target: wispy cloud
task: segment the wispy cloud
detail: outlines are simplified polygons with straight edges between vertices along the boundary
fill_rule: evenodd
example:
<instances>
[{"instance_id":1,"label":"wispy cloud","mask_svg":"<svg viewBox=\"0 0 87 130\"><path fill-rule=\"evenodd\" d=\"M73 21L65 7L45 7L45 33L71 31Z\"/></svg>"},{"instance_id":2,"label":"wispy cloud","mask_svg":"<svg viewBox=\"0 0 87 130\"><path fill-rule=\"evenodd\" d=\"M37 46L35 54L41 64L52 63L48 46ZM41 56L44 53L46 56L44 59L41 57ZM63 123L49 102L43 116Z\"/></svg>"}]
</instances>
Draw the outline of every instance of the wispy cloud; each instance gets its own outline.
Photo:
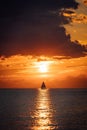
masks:
<instances>
[{"instance_id":1,"label":"wispy cloud","mask_svg":"<svg viewBox=\"0 0 87 130\"><path fill-rule=\"evenodd\" d=\"M80 13L79 14L75 13L72 9L65 9L67 10L63 10L63 16L70 20L70 22L72 22L75 23L73 22L78 23L87 24L87 15Z\"/></svg>"}]
</instances>

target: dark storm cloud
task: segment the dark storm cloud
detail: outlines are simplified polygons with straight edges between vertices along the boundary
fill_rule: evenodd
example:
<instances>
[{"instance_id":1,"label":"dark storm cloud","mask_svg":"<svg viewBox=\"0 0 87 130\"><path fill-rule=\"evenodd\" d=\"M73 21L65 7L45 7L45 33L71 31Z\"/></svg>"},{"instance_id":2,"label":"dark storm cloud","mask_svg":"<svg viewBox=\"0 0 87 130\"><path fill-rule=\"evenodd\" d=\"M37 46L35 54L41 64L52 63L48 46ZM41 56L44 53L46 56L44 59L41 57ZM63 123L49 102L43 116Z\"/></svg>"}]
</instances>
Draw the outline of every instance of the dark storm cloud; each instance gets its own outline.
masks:
<instances>
[{"instance_id":1,"label":"dark storm cloud","mask_svg":"<svg viewBox=\"0 0 87 130\"><path fill-rule=\"evenodd\" d=\"M20 54L18 53L25 54L32 54L37 55L41 54L52 55L64 55L74 57L84 56L87 51L86 47L81 45L76 41L74 42L71 41L70 35L66 35L66 31L63 26L62 28L60 25L67 24L70 22L70 19L68 19L62 15L62 9L72 8L77 9L78 7L78 3L73 0L68 0L70 1L64 0L30 0L32 1L26 0L15 0L11 1L7 1L5 2L3 1L0 5L0 12L1 16L0 21L0 47L0 53L1 55L5 55ZM67 13L71 13L73 12L69 12Z\"/></svg>"}]
</instances>

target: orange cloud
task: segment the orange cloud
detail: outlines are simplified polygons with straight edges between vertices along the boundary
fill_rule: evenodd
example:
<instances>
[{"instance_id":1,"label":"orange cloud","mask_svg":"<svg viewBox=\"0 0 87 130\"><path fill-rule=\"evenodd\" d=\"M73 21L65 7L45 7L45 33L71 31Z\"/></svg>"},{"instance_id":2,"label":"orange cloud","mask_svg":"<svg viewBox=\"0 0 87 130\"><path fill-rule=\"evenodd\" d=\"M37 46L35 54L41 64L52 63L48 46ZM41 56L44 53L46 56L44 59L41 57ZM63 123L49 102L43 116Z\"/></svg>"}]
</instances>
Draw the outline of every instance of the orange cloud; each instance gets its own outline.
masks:
<instances>
[{"instance_id":1,"label":"orange cloud","mask_svg":"<svg viewBox=\"0 0 87 130\"><path fill-rule=\"evenodd\" d=\"M83 14L77 14L76 16L72 17L72 22L79 23L87 24L87 15Z\"/></svg>"},{"instance_id":2,"label":"orange cloud","mask_svg":"<svg viewBox=\"0 0 87 130\"><path fill-rule=\"evenodd\" d=\"M83 1L86 6L87 4L87 0L85 0Z\"/></svg>"},{"instance_id":3,"label":"orange cloud","mask_svg":"<svg viewBox=\"0 0 87 130\"><path fill-rule=\"evenodd\" d=\"M67 10L63 10L63 16L67 18L72 22L77 23L82 23L87 24L87 15L86 15L82 13L78 14L76 13L71 9L65 9Z\"/></svg>"}]
</instances>

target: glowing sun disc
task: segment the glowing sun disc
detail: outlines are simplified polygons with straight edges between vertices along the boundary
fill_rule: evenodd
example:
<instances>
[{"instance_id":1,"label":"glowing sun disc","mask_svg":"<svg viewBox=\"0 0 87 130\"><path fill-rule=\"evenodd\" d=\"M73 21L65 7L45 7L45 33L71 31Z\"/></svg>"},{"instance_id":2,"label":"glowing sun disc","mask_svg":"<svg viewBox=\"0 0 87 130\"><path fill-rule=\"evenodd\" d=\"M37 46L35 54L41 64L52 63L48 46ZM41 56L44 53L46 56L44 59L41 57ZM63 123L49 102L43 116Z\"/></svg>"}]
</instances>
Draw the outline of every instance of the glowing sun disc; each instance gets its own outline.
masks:
<instances>
[{"instance_id":1,"label":"glowing sun disc","mask_svg":"<svg viewBox=\"0 0 87 130\"><path fill-rule=\"evenodd\" d=\"M48 71L48 65L45 63L41 63L39 66L39 71L44 73Z\"/></svg>"}]
</instances>

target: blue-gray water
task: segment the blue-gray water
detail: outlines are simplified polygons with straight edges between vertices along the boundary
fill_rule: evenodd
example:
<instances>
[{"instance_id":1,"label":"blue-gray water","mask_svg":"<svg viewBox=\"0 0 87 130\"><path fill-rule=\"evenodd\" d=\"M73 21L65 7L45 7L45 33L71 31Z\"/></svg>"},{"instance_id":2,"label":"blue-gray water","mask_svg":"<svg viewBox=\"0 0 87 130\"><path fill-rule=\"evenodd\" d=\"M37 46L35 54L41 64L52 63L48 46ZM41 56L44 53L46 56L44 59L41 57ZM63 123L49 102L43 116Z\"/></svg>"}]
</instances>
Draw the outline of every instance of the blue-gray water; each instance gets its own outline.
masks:
<instances>
[{"instance_id":1,"label":"blue-gray water","mask_svg":"<svg viewBox=\"0 0 87 130\"><path fill-rule=\"evenodd\" d=\"M44 90L36 89L18 89L20 90L14 89L3 89L1 90L0 91L0 130L87 130L87 89L48 89Z\"/></svg>"}]
</instances>

